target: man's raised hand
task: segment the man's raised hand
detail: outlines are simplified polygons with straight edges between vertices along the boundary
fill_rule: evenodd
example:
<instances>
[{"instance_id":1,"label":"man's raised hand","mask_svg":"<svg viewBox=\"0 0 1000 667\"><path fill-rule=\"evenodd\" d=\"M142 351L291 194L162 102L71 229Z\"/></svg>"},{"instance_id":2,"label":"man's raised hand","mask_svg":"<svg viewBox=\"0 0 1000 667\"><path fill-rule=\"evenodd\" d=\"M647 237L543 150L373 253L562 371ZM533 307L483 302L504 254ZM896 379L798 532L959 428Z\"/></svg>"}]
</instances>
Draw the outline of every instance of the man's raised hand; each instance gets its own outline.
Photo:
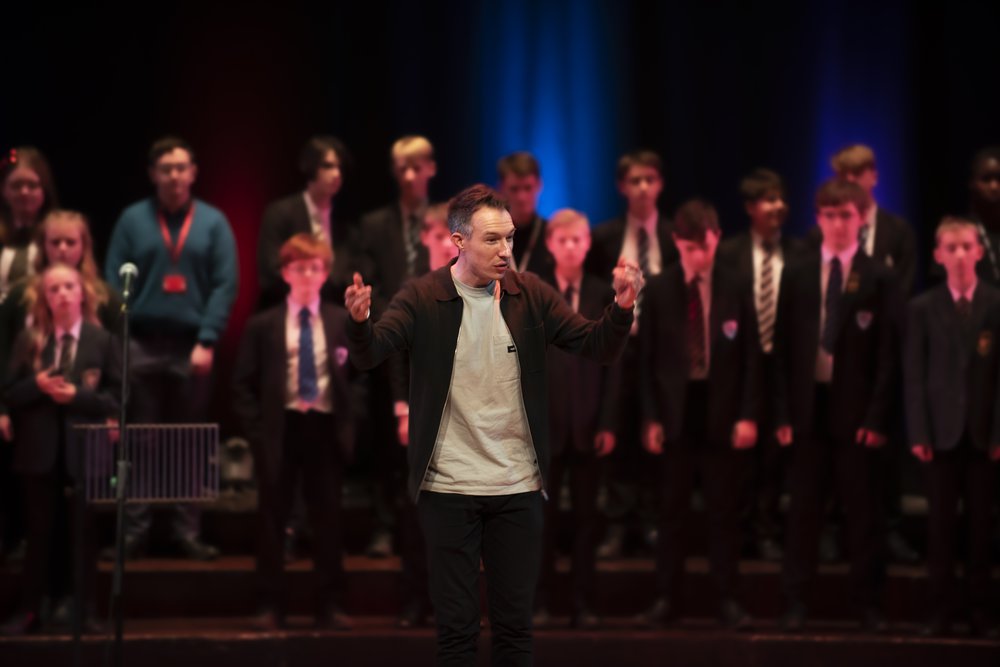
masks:
<instances>
[{"instance_id":1,"label":"man's raised hand","mask_svg":"<svg viewBox=\"0 0 1000 667\"><path fill-rule=\"evenodd\" d=\"M360 273L356 272L353 275L353 283L346 288L344 300L346 309L348 310L353 320L360 323L368 319L371 303L371 286L364 284Z\"/></svg>"},{"instance_id":2,"label":"man's raised hand","mask_svg":"<svg viewBox=\"0 0 1000 667\"><path fill-rule=\"evenodd\" d=\"M617 265L613 271L613 286L616 296L616 301L619 307L626 310L632 308L639 294L645 283L641 270L636 262L620 258Z\"/></svg>"}]
</instances>

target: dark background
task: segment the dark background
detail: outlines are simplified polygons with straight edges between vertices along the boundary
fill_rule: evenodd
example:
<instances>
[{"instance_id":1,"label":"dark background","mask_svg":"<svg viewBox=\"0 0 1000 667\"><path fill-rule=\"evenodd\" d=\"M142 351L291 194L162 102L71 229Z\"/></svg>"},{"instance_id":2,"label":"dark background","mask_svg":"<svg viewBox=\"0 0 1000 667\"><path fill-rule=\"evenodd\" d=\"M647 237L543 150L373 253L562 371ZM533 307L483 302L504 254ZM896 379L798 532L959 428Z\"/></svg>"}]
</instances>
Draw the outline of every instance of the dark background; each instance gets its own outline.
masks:
<instances>
[{"instance_id":1,"label":"dark background","mask_svg":"<svg viewBox=\"0 0 1000 667\"><path fill-rule=\"evenodd\" d=\"M542 160L544 215L565 206L582 209L596 223L619 212L613 169L620 153L641 146L659 150L665 159L665 211L696 194L715 201L727 233L745 226L736 188L741 175L759 164L777 169L788 179L792 234L803 234L812 223L811 198L816 185L829 175L828 157L846 143L865 142L877 151L881 181L876 193L882 206L903 214L918 229L922 257L929 257L929 235L942 213L966 211L968 162L975 149L1000 142L1000 3L816 2L782 5L706 2L642 4L612 1L399 3L374 0L309 8L292 1L219 6L177 3L120 9L92 7L4 9L0 114L0 148L36 144L51 160L62 205L90 215L100 256L120 209L150 192L145 169L146 148L159 134L178 133L194 145L201 168L196 193L228 214L240 246L242 283L227 340L234 342L257 297L254 258L260 215L267 202L303 186L295 168L296 151L307 136L320 132L340 135L352 151L355 163L336 202L338 218L352 218L393 198L387 155L393 139L405 133L424 133L436 146L439 171L431 195L441 200L474 181L495 182L495 159L510 150L531 150Z\"/></svg>"}]
</instances>

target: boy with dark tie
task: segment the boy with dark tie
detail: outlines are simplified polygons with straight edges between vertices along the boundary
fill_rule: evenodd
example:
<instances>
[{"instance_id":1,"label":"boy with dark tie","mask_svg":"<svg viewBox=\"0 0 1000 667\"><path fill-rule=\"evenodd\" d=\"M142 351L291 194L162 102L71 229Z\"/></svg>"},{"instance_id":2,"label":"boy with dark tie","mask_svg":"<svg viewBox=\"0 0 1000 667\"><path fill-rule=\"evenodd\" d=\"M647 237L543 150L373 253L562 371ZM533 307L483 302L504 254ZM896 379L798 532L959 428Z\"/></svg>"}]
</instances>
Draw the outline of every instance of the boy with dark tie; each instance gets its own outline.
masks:
<instances>
[{"instance_id":1,"label":"boy with dark tie","mask_svg":"<svg viewBox=\"0 0 1000 667\"><path fill-rule=\"evenodd\" d=\"M640 331L640 373L643 403L643 446L649 453L660 457L661 490L657 556L657 601L638 619L643 626L659 628L674 620L686 554L692 492L697 471L701 473L710 529L710 560L720 595L719 618L721 626L736 630L750 629L751 619L735 599L742 534L740 512L744 479L751 466L750 450L756 443L761 390L761 365L758 330L750 286L714 260L721 229L713 206L695 199L682 205L674 219L673 239L681 260L650 280L644 300L644 323Z\"/></svg>"},{"instance_id":2,"label":"boy with dark tie","mask_svg":"<svg viewBox=\"0 0 1000 667\"><path fill-rule=\"evenodd\" d=\"M284 618L283 537L297 479L301 474L303 495L314 532L314 567L317 573L317 626L334 629L350 629L351 622L339 605L344 589L341 493L343 470L354 446L348 384L347 351L344 324L347 313L343 308L320 300L333 261L330 244L310 234L300 233L285 242L280 251L281 273L290 290L286 302L256 315L248 323L242 339L233 382L234 409L241 420L253 450L258 484L258 542L257 573L261 604L255 624L262 629L276 629Z\"/></svg>"},{"instance_id":3,"label":"boy with dark tie","mask_svg":"<svg viewBox=\"0 0 1000 667\"><path fill-rule=\"evenodd\" d=\"M960 497L968 524L967 563L965 570L969 625L974 635L997 637L997 627L988 615L991 581L990 538L991 499L1000 452L1000 416L997 341L1000 336L1000 290L977 277L977 265L984 251L974 221L946 216L937 228L934 258L946 271L947 281L911 301L904 367L908 426L912 452L926 467L929 495L928 535L931 615L921 632L927 636L946 635L961 610L955 583L955 554L958 521L956 510Z\"/></svg>"},{"instance_id":4,"label":"boy with dark tie","mask_svg":"<svg viewBox=\"0 0 1000 667\"><path fill-rule=\"evenodd\" d=\"M878 490L878 458L886 439L894 361L892 317L897 306L897 291L888 268L858 250L858 236L869 202L866 192L855 183L832 179L821 186L816 195L817 222L823 238L821 247L783 270L775 332L775 364L773 382L776 401L779 445L791 448L790 505L787 523L784 578L788 607L781 624L788 631L800 631L805 621L804 589L815 573L821 522L822 475L831 466L846 510L853 596L864 630L882 633L887 627L879 609L878 595L883 573L882 552L883 543Z\"/></svg>"}]
</instances>

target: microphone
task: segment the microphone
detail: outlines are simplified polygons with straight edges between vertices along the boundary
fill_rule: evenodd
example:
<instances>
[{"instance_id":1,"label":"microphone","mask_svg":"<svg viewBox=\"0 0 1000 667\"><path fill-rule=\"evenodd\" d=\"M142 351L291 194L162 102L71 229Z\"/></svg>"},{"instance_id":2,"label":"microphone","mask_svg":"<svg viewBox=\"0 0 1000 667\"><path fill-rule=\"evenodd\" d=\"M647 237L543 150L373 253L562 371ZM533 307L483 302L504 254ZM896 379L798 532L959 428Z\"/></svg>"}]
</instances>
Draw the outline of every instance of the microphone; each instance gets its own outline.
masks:
<instances>
[{"instance_id":1,"label":"microphone","mask_svg":"<svg viewBox=\"0 0 1000 667\"><path fill-rule=\"evenodd\" d=\"M127 262L120 267L118 275L122 282L123 289L122 293L123 301L127 302L130 298L132 289L139 273L137 266L133 263Z\"/></svg>"}]
</instances>

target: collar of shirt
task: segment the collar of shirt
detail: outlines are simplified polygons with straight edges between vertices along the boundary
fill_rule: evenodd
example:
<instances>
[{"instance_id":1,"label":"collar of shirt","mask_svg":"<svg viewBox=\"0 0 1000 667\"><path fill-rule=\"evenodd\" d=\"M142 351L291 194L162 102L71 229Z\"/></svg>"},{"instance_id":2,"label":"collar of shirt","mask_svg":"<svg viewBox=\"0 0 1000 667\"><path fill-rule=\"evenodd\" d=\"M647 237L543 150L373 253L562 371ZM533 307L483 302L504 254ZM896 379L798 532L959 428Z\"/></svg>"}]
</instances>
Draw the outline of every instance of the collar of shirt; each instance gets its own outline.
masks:
<instances>
[{"instance_id":1,"label":"collar of shirt","mask_svg":"<svg viewBox=\"0 0 1000 667\"><path fill-rule=\"evenodd\" d=\"M956 291L949 283L948 288L954 302L957 303L963 296L971 303L973 300L975 291L978 285L978 278L974 277L973 285L963 292Z\"/></svg>"},{"instance_id":2,"label":"collar of shirt","mask_svg":"<svg viewBox=\"0 0 1000 667\"><path fill-rule=\"evenodd\" d=\"M659 212L654 210L654 212L650 216L643 220L633 216L629 213L627 216L627 225L632 228L644 228L651 237L655 236L657 224L659 216Z\"/></svg>"},{"instance_id":3,"label":"collar of shirt","mask_svg":"<svg viewBox=\"0 0 1000 667\"><path fill-rule=\"evenodd\" d=\"M289 314L297 318L302 308L307 307L313 317L317 316L319 311L320 301L319 296L309 304L303 304L294 300L292 296L287 297L287 306Z\"/></svg>"},{"instance_id":4,"label":"collar of shirt","mask_svg":"<svg viewBox=\"0 0 1000 667\"><path fill-rule=\"evenodd\" d=\"M750 234L753 246L756 248L763 250L764 237L755 231L751 229ZM773 239L774 249L775 252L780 252L781 248L781 242L780 244L781 236L779 231Z\"/></svg>"},{"instance_id":5,"label":"collar of shirt","mask_svg":"<svg viewBox=\"0 0 1000 667\"><path fill-rule=\"evenodd\" d=\"M56 340L61 342L63 335L67 333L70 333L75 341L78 341L80 337L80 333L82 326L82 318L79 318L72 326L67 329L64 329L60 327L55 327L55 336Z\"/></svg>"},{"instance_id":6,"label":"collar of shirt","mask_svg":"<svg viewBox=\"0 0 1000 667\"><path fill-rule=\"evenodd\" d=\"M689 272L687 268L682 266L685 284L688 287L696 275L700 278L700 284L703 290L711 287L711 275L712 273L711 268L707 271L697 273Z\"/></svg>"},{"instance_id":7,"label":"collar of shirt","mask_svg":"<svg viewBox=\"0 0 1000 667\"><path fill-rule=\"evenodd\" d=\"M181 224L190 210L194 200L192 196L181 208L175 211L169 211L163 206L162 202L157 201L158 211L162 213L168 224L172 226Z\"/></svg>"},{"instance_id":8,"label":"collar of shirt","mask_svg":"<svg viewBox=\"0 0 1000 667\"><path fill-rule=\"evenodd\" d=\"M865 222L873 229L875 225L876 221L877 213L878 209L878 205L873 201L866 214Z\"/></svg>"},{"instance_id":9,"label":"collar of shirt","mask_svg":"<svg viewBox=\"0 0 1000 667\"><path fill-rule=\"evenodd\" d=\"M329 222L332 210L332 204L325 208L320 208L315 205L308 193L306 190L303 194L309 216L311 220L320 220L328 224Z\"/></svg>"},{"instance_id":10,"label":"collar of shirt","mask_svg":"<svg viewBox=\"0 0 1000 667\"><path fill-rule=\"evenodd\" d=\"M410 216L415 216L418 221L422 221L428 205L426 200L414 209L408 209L401 201L399 205L404 225L407 225L410 219Z\"/></svg>"},{"instance_id":11,"label":"collar of shirt","mask_svg":"<svg viewBox=\"0 0 1000 667\"><path fill-rule=\"evenodd\" d=\"M575 293L579 294L582 281L582 276L573 282L566 281L563 277L557 274L556 279L560 293L564 295L566 290L571 284L574 289Z\"/></svg>"},{"instance_id":12,"label":"collar of shirt","mask_svg":"<svg viewBox=\"0 0 1000 667\"><path fill-rule=\"evenodd\" d=\"M840 261L842 270L845 276L849 272L852 260L858 249L858 243L856 242L840 253L836 254ZM823 244L821 251L823 264L829 264L835 255Z\"/></svg>"}]
</instances>

